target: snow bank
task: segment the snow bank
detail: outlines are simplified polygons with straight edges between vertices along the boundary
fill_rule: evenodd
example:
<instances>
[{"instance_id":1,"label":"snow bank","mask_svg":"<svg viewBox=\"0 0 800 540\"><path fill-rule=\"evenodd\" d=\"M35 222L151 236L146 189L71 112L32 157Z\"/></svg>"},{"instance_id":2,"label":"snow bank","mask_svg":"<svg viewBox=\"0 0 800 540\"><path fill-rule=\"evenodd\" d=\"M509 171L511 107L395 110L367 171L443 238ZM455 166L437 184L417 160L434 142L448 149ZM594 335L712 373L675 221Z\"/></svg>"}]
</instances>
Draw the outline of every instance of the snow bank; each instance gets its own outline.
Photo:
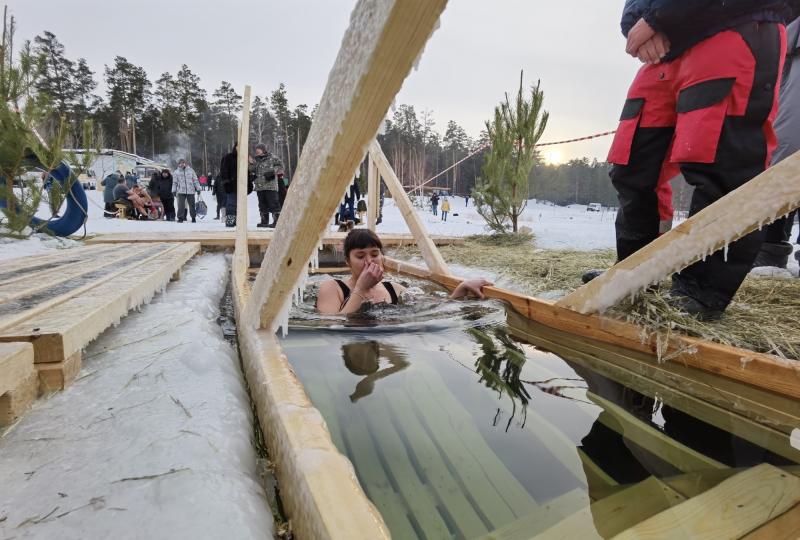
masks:
<instances>
[{"instance_id":1,"label":"snow bank","mask_svg":"<svg viewBox=\"0 0 800 540\"><path fill-rule=\"evenodd\" d=\"M185 267L180 281L173 283L149 305L123 319L118 327L108 330L84 352L84 365L77 381L67 390L39 402L0 442L0 537L77 539L82 538L271 538L273 521L256 468L257 457L251 442L252 420L237 356L215 321L227 278L227 263L222 253L197 257Z\"/></svg>"}]
</instances>

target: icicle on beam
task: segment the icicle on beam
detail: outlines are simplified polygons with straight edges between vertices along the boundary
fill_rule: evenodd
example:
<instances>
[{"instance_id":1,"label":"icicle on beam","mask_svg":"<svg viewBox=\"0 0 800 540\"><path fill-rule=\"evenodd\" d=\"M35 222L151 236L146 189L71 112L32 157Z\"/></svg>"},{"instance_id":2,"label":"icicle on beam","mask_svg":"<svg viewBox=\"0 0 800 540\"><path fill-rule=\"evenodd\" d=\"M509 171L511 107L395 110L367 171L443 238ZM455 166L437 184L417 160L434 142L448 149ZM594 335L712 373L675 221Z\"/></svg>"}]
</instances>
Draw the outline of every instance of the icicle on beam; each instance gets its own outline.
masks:
<instances>
[{"instance_id":1,"label":"icicle on beam","mask_svg":"<svg viewBox=\"0 0 800 540\"><path fill-rule=\"evenodd\" d=\"M379 128L391 103L434 29L446 4L446 0L360 0L354 10L338 56L331 72L279 221L262 263L240 323L245 326L275 329L276 319L295 286L321 235L340 200L340 195L349 183Z\"/></svg>"},{"instance_id":2,"label":"icicle on beam","mask_svg":"<svg viewBox=\"0 0 800 540\"><path fill-rule=\"evenodd\" d=\"M762 226L775 220L800 206L800 151L761 174L614 266L606 272L559 301L557 305L586 314L604 311L629 295L634 294L709 255Z\"/></svg>"}]
</instances>

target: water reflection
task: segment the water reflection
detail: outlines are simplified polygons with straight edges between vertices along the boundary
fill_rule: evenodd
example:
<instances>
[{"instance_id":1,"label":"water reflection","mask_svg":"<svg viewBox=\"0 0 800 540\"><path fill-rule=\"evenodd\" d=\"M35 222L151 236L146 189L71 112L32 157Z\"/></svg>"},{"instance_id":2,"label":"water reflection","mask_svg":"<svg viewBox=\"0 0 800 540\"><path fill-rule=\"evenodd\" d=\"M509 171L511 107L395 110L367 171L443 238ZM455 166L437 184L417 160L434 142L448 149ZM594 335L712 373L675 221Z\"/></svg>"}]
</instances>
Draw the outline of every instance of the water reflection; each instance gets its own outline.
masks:
<instances>
[{"instance_id":1,"label":"water reflection","mask_svg":"<svg viewBox=\"0 0 800 540\"><path fill-rule=\"evenodd\" d=\"M377 341L370 340L368 341L352 342L342 345L341 351L345 366L352 374L364 377L356 384L354 392L349 396L350 401L354 403L373 392L375 383L379 380L401 371L410 365L404 353L398 348L388 344L383 344ZM380 369L380 358L386 359L390 367Z\"/></svg>"}]
</instances>

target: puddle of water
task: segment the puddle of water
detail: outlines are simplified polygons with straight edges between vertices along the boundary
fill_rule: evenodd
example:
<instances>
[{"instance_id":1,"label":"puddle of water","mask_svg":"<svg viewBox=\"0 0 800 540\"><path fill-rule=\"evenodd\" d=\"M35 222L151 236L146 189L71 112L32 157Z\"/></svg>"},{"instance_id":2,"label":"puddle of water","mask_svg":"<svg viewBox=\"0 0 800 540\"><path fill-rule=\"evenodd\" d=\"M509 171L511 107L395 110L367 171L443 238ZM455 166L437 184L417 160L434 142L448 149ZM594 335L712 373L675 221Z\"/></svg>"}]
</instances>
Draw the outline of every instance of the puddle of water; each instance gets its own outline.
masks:
<instances>
[{"instance_id":1,"label":"puddle of water","mask_svg":"<svg viewBox=\"0 0 800 540\"><path fill-rule=\"evenodd\" d=\"M294 314L293 329L282 342L283 349L313 401L325 418L337 447L350 458L365 491L384 516L394 538L479 538L493 531L501 538L530 538L567 518L583 520L592 533L607 538L642 520L718 484L741 469L765 463L778 467L796 466L788 436L781 456L754 444L596 372L579 361L547 353L514 337L501 305L489 302L448 302L429 285L412 281L406 285L423 289L414 306L384 307L351 319L322 317L313 312L313 296ZM604 505L620 509L619 499L627 500L633 518L608 520Z\"/></svg>"}]
</instances>

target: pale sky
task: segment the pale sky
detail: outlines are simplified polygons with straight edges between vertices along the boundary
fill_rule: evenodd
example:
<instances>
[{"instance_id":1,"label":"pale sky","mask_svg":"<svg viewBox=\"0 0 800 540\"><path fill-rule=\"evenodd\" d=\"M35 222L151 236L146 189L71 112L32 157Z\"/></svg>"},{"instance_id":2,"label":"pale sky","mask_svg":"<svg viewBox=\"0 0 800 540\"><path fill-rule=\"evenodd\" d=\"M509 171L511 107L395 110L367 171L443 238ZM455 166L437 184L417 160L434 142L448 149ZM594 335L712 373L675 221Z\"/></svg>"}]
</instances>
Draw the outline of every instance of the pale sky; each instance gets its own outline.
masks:
<instances>
[{"instance_id":1,"label":"pale sky","mask_svg":"<svg viewBox=\"0 0 800 540\"><path fill-rule=\"evenodd\" d=\"M448 119L456 120L475 138L505 93L517 89L520 68L524 69L526 84L541 79L550 121L542 141L563 140L615 129L628 86L640 64L625 54L619 23L623 0L450 0L439 28L428 43L417 71L411 72L396 101L432 111L437 130L443 134ZM85 57L100 82L104 68L117 54L146 69L152 82L165 70L174 74L184 62L199 76L210 95L223 79L232 83L240 94L247 83L262 97L284 81L292 107L303 102L311 107L319 100L356 0L249 0L5 0L18 23L17 44L49 29L65 45L68 58ZM560 160L586 156L604 160L612 138L606 137L598 140L554 147L545 152L547 157Z\"/></svg>"}]
</instances>

